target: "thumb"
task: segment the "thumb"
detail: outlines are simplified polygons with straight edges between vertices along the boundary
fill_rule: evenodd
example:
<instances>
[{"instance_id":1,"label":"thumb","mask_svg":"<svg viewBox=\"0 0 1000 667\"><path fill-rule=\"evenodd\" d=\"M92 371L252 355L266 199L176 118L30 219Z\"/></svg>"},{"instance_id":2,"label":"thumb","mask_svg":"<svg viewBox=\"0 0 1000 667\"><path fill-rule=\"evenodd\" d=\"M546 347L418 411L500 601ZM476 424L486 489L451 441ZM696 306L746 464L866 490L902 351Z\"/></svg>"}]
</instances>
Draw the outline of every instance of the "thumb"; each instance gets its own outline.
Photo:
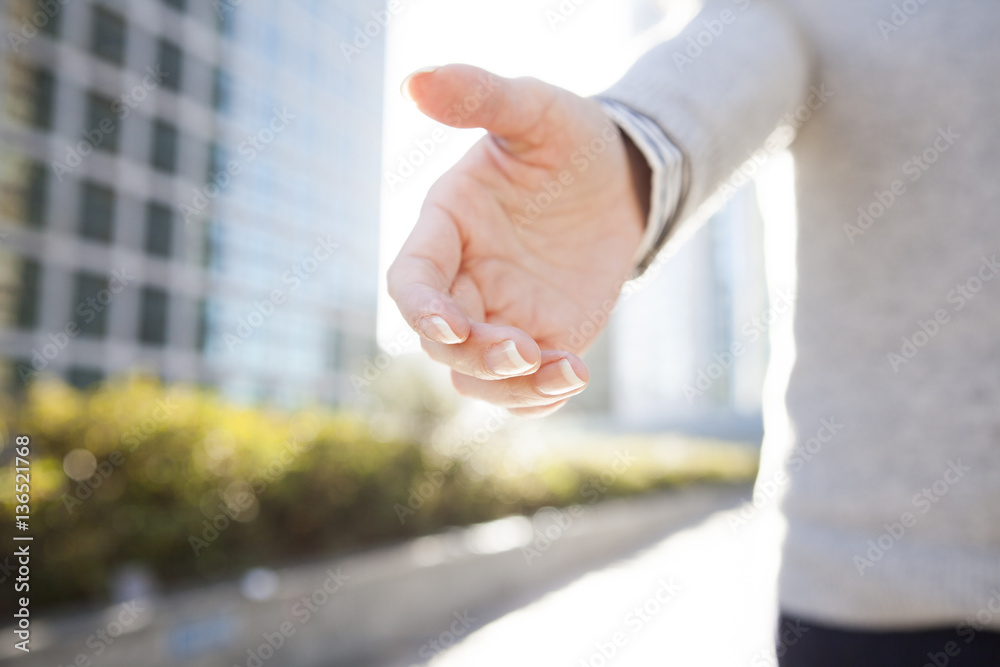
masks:
<instances>
[{"instance_id":1,"label":"thumb","mask_svg":"<svg viewBox=\"0 0 1000 667\"><path fill-rule=\"evenodd\" d=\"M483 128L506 143L509 150L535 147L544 140L539 121L550 107L560 90L537 79L528 78L508 79L470 65L454 64L448 66L420 69L411 74L402 82L401 92L415 103L421 112L433 119L455 128Z\"/></svg>"}]
</instances>

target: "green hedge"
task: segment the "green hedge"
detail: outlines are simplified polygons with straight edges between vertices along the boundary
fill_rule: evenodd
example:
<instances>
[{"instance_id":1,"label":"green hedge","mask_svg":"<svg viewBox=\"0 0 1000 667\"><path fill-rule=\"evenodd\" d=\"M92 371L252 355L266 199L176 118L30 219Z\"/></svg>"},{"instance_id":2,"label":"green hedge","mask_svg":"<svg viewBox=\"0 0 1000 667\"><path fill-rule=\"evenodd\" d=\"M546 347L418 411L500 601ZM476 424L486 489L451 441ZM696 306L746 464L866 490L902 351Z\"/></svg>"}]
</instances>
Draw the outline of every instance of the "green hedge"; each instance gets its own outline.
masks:
<instances>
[{"instance_id":1,"label":"green hedge","mask_svg":"<svg viewBox=\"0 0 1000 667\"><path fill-rule=\"evenodd\" d=\"M376 436L360 416L324 409L308 409L292 413L233 405L205 391L132 377L82 392L55 381L35 382L21 401L5 400L0 409L4 448L0 451L3 512L7 519L0 523L0 542L11 545L14 435L27 434L31 439L33 553L31 594L34 609L57 603L104 601L113 570L134 562L147 565L161 582L190 584L235 575L251 566L274 565L354 550L460 525L534 511L546 505L562 506L661 488L692 478L749 477L753 465L743 465L734 475L710 468L694 474L649 459L610 475L610 460L542 460L527 468L499 465L496 472L484 475L469 464L474 442L446 457L422 441Z\"/></svg>"}]
</instances>

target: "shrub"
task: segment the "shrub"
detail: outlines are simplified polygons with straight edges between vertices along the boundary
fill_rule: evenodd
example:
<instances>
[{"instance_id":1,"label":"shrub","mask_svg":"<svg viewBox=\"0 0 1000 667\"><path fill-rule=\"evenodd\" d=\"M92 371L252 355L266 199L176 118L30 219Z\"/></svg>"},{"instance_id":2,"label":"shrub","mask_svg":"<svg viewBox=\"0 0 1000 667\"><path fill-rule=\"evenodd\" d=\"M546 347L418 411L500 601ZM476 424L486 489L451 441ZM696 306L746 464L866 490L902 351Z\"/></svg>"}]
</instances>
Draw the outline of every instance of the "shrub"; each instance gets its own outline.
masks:
<instances>
[{"instance_id":1,"label":"shrub","mask_svg":"<svg viewBox=\"0 0 1000 667\"><path fill-rule=\"evenodd\" d=\"M165 584L192 583L234 575L247 568L360 549L460 525L534 511L544 506L586 502L587 484L607 471L607 461L542 460L525 470L502 465L492 474L478 474L466 459L443 456L424 442L374 436L365 419L345 412L318 408L287 412L229 404L211 392L184 386L164 387L149 378L115 380L84 393L52 380L35 382L21 401L0 404L5 444L21 433L31 437L32 604L39 608L56 603L104 601L114 571L128 564L143 563ZM602 497L626 495L669 486L686 477L670 466L645 460L611 479L606 473ZM12 446L0 450L0 484L5 490L13 487ZM4 516L13 516L13 499L6 491L2 496ZM11 521L0 523L0 540L10 545ZM712 471L694 476L720 477Z\"/></svg>"}]
</instances>

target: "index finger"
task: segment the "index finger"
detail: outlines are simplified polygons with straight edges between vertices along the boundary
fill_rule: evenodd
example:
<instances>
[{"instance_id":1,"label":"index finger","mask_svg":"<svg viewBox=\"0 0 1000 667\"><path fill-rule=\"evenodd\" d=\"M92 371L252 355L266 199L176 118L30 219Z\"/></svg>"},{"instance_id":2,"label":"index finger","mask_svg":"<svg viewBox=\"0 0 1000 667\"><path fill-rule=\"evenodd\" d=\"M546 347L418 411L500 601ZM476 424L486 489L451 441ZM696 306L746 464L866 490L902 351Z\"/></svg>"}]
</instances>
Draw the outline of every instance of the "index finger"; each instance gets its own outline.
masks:
<instances>
[{"instance_id":1,"label":"index finger","mask_svg":"<svg viewBox=\"0 0 1000 667\"><path fill-rule=\"evenodd\" d=\"M460 267L462 245L458 230L449 215L438 206L431 203L424 207L416 225L387 273L387 285L389 294L410 326L428 340L451 345L463 342L470 335L471 325L467 314L448 293Z\"/></svg>"}]
</instances>

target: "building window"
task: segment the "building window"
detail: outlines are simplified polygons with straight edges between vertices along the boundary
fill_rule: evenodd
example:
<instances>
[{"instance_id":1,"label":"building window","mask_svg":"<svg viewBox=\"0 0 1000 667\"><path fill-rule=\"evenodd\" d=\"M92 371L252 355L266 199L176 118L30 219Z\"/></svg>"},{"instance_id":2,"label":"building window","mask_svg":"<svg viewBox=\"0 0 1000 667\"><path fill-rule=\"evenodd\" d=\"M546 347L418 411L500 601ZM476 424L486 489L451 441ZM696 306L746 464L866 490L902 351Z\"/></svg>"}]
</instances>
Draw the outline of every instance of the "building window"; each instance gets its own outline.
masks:
<instances>
[{"instance_id":1,"label":"building window","mask_svg":"<svg viewBox=\"0 0 1000 667\"><path fill-rule=\"evenodd\" d=\"M41 129L51 129L53 122L55 80L50 70L11 63L8 71L3 98L5 110L10 117L25 124Z\"/></svg>"},{"instance_id":2,"label":"building window","mask_svg":"<svg viewBox=\"0 0 1000 667\"><path fill-rule=\"evenodd\" d=\"M20 289L16 314L16 326L21 329L34 329L38 323L38 308L40 292L40 266L37 260L30 258L23 258L21 264Z\"/></svg>"},{"instance_id":3,"label":"building window","mask_svg":"<svg viewBox=\"0 0 1000 667\"><path fill-rule=\"evenodd\" d=\"M166 343L166 336L168 296L165 290L153 287L143 287L141 294L139 333L139 340L145 344L162 345Z\"/></svg>"},{"instance_id":4,"label":"building window","mask_svg":"<svg viewBox=\"0 0 1000 667\"><path fill-rule=\"evenodd\" d=\"M161 204L154 202L150 202L147 207L145 242L144 248L148 254L163 257L169 257L171 253L173 217L171 209Z\"/></svg>"},{"instance_id":5,"label":"building window","mask_svg":"<svg viewBox=\"0 0 1000 667\"><path fill-rule=\"evenodd\" d=\"M208 146L208 167L206 175L206 183L211 183L216 179L217 175L225 171L226 167L227 156L224 148L218 144L213 142Z\"/></svg>"},{"instance_id":6,"label":"building window","mask_svg":"<svg viewBox=\"0 0 1000 667\"><path fill-rule=\"evenodd\" d=\"M34 0L21 6L28 11L19 17L19 22L24 21L38 28L42 32L52 36L57 36L59 32L62 4L57 2L50 2L46 0Z\"/></svg>"},{"instance_id":7,"label":"building window","mask_svg":"<svg viewBox=\"0 0 1000 667\"><path fill-rule=\"evenodd\" d=\"M11 395L19 398L24 395L24 390L28 383L38 375L38 371L33 366L31 358L24 357L7 359L7 366L11 374L16 376L20 379L20 383L16 382L8 383L6 387Z\"/></svg>"},{"instance_id":8,"label":"building window","mask_svg":"<svg viewBox=\"0 0 1000 667\"><path fill-rule=\"evenodd\" d=\"M329 329L327 335L327 344L326 365L327 369L337 372L341 372L344 370L342 362L344 358L343 351L344 340L342 331L338 329Z\"/></svg>"},{"instance_id":9,"label":"building window","mask_svg":"<svg viewBox=\"0 0 1000 667\"><path fill-rule=\"evenodd\" d=\"M122 64L124 60L125 36L125 21L120 15L101 7L95 7L92 20L92 37L91 50L95 55L117 64Z\"/></svg>"},{"instance_id":10,"label":"building window","mask_svg":"<svg viewBox=\"0 0 1000 667\"><path fill-rule=\"evenodd\" d=\"M75 280L75 296L70 317L79 327L81 335L90 337L101 338L106 335L106 328L107 310L113 297L108 287L108 281L106 277L88 272L77 272Z\"/></svg>"},{"instance_id":11,"label":"building window","mask_svg":"<svg viewBox=\"0 0 1000 667\"><path fill-rule=\"evenodd\" d=\"M84 136L94 147L106 150L113 153L118 151L118 126L117 115L112 109L113 100L91 92L88 96L86 131Z\"/></svg>"},{"instance_id":12,"label":"building window","mask_svg":"<svg viewBox=\"0 0 1000 667\"><path fill-rule=\"evenodd\" d=\"M232 0L227 0L216 5L216 26L219 33L228 36L232 36L234 32L236 7Z\"/></svg>"},{"instance_id":13,"label":"building window","mask_svg":"<svg viewBox=\"0 0 1000 667\"><path fill-rule=\"evenodd\" d=\"M101 370L97 369L78 366L74 366L68 369L66 377L68 383L79 389L85 389L92 385L99 383L104 379L104 374Z\"/></svg>"},{"instance_id":14,"label":"building window","mask_svg":"<svg viewBox=\"0 0 1000 667\"><path fill-rule=\"evenodd\" d=\"M0 199L0 216L24 222L29 226L37 228L44 226L46 217L49 182L48 170L44 164L33 162L15 162L10 171L9 180L2 184L2 199Z\"/></svg>"},{"instance_id":15,"label":"building window","mask_svg":"<svg viewBox=\"0 0 1000 667\"><path fill-rule=\"evenodd\" d=\"M203 231L202 242L202 256L201 254L202 266L206 269L212 271L220 271L223 265L223 259L222 252L224 247L223 240L224 229L218 221L212 220L201 226Z\"/></svg>"},{"instance_id":16,"label":"building window","mask_svg":"<svg viewBox=\"0 0 1000 667\"><path fill-rule=\"evenodd\" d=\"M220 68L216 68L214 72L212 105L214 109L222 113L228 113L230 109L232 80L228 72Z\"/></svg>"},{"instance_id":17,"label":"building window","mask_svg":"<svg viewBox=\"0 0 1000 667\"><path fill-rule=\"evenodd\" d=\"M172 173L176 170L177 139L177 130L173 125L159 120L154 123L153 128L151 159L152 166L159 170Z\"/></svg>"},{"instance_id":18,"label":"building window","mask_svg":"<svg viewBox=\"0 0 1000 667\"><path fill-rule=\"evenodd\" d=\"M203 299L198 302L198 313L196 337L195 345L197 351L204 353L206 349L208 337L210 313L209 312L209 304L207 300Z\"/></svg>"},{"instance_id":19,"label":"building window","mask_svg":"<svg viewBox=\"0 0 1000 667\"><path fill-rule=\"evenodd\" d=\"M107 242L111 242L112 236L115 195L111 189L92 182L83 182L81 186L81 202L79 226L79 234L85 238Z\"/></svg>"},{"instance_id":20,"label":"building window","mask_svg":"<svg viewBox=\"0 0 1000 667\"><path fill-rule=\"evenodd\" d=\"M33 108L31 114L31 121L34 126L41 129L51 129L52 125L54 90L54 78L50 71L42 69L36 69L34 75Z\"/></svg>"},{"instance_id":21,"label":"building window","mask_svg":"<svg viewBox=\"0 0 1000 667\"><path fill-rule=\"evenodd\" d=\"M32 163L27 170L27 186L24 191L24 203L23 207L25 222L34 227L40 227L44 225L46 214L48 187L48 169L40 163Z\"/></svg>"},{"instance_id":22,"label":"building window","mask_svg":"<svg viewBox=\"0 0 1000 667\"><path fill-rule=\"evenodd\" d=\"M162 83L164 87L176 91L180 89L182 69L182 55L180 49L174 44L168 40L160 39L158 46L158 62L163 74Z\"/></svg>"}]
</instances>

